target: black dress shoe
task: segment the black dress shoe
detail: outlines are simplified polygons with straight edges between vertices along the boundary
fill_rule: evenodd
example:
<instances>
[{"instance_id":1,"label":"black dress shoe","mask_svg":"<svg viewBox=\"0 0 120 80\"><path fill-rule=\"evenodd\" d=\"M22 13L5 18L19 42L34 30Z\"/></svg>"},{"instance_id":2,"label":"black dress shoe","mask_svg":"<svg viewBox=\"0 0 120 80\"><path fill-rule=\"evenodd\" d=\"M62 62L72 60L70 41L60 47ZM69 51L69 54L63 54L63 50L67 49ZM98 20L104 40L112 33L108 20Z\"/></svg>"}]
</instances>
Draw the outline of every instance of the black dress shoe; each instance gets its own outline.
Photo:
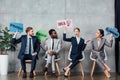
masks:
<instances>
[{"instance_id":1,"label":"black dress shoe","mask_svg":"<svg viewBox=\"0 0 120 80\"><path fill-rule=\"evenodd\" d=\"M30 78L33 78L34 76L33 72L30 72Z\"/></svg>"},{"instance_id":2,"label":"black dress shoe","mask_svg":"<svg viewBox=\"0 0 120 80\"><path fill-rule=\"evenodd\" d=\"M47 72L48 68L46 66L43 70L43 72Z\"/></svg>"},{"instance_id":3,"label":"black dress shoe","mask_svg":"<svg viewBox=\"0 0 120 80\"><path fill-rule=\"evenodd\" d=\"M64 77L67 78L68 76L69 75L65 75L64 73Z\"/></svg>"},{"instance_id":4,"label":"black dress shoe","mask_svg":"<svg viewBox=\"0 0 120 80\"><path fill-rule=\"evenodd\" d=\"M63 67L63 71L66 72L66 71Z\"/></svg>"},{"instance_id":5,"label":"black dress shoe","mask_svg":"<svg viewBox=\"0 0 120 80\"><path fill-rule=\"evenodd\" d=\"M65 78L69 77L67 76L69 75L64 75Z\"/></svg>"},{"instance_id":6,"label":"black dress shoe","mask_svg":"<svg viewBox=\"0 0 120 80\"><path fill-rule=\"evenodd\" d=\"M27 73L25 72L24 72L22 77L25 78L27 77Z\"/></svg>"},{"instance_id":7,"label":"black dress shoe","mask_svg":"<svg viewBox=\"0 0 120 80\"><path fill-rule=\"evenodd\" d=\"M56 73L52 73L51 75L52 77L56 77L57 79L58 75Z\"/></svg>"}]
</instances>

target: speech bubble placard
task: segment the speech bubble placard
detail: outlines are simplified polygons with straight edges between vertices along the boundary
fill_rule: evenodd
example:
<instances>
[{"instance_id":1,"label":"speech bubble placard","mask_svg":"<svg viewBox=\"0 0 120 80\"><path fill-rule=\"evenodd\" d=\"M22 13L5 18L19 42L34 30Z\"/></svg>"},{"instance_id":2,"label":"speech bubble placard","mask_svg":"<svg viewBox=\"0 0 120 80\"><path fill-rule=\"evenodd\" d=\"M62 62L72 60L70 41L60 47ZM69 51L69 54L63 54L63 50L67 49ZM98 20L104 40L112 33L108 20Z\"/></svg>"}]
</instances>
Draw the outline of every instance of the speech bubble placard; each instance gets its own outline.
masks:
<instances>
[{"instance_id":1,"label":"speech bubble placard","mask_svg":"<svg viewBox=\"0 0 120 80\"><path fill-rule=\"evenodd\" d=\"M48 35L47 31L43 30L40 30L36 32L36 36L39 40L43 41L47 39Z\"/></svg>"},{"instance_id":2,"label":"speech bubble placard","mask_svg":"<svg viewBox=\"0 0 120 80\"><path fill-rule=\"evenodd\" d=\"M57 26L58 28L62 28L66 27L67 28L71 28L73 25L73 23L71 19L67 19L65 20L57 20Z\"/></svg>"},{"instance_id":3,"label":"speech bubble placard","mask_svg":"<svg viewBox=\"0 0 120 80\"><path fill-rule=\"evenodd\" d=\"M23 24L21 23L11 22L10 25L10 32L17 32L22 33L23 31Z\"/></svg>"},{"instance_id":4,"label":"speech bubble placard","mask_svg":"<svg viewBox=\"0 0 120 80\"><path fill-rule=\"evenodd\" d=\"M115 38L118 38L120 34L119 35L118 29L114 27L115 28L107 27L106 26L107 35L112 34L113 34L114 39Z\"/></svg>"}]
</instances>

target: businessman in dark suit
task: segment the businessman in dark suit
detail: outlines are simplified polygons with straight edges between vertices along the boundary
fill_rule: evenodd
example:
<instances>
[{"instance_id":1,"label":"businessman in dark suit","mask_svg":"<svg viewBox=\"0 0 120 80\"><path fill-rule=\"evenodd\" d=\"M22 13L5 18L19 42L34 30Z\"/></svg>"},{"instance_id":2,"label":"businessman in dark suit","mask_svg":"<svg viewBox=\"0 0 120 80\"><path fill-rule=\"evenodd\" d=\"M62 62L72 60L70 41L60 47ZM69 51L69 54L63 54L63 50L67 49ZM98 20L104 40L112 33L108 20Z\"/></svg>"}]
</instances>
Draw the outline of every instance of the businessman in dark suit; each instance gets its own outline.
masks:
<instances>
[{"instance_id":1,"label":"businessman in dark suit","mask_svg":"<svg viewBox=\"0 0 120 80\"><path fill-rule=\"evenodd\" d=\"M20 59L22 68L23 72L24 70L23 77L24 78L26 78L27 77L26 68L25 60L32 60L31 68L30 77L31 78L33 78L34 77L33 72L35 70L36 62L37 58L38 60L38 54L40 50L40 45L39 41L35 35L34 37L34 32L32 27L27 27L26 30L26 35L22 35L19 39L16 39L17 32L15 33L14 34L14 35L11 42L14 44L16 44L21 43L21 47L20 51L18 55L18 59Z\"/></svg>"},{"instance_id":2,"label":"businessman in dark suit","mask_svg":"<svg viewBox=\"0 0 120 80\"><path fill-rule=\"evenodd\" d=\"M68 72L73 68L79 63L79 59L82 59L83 58L82 53L83 49L84 50L86 46L86 44L83 38L80 38L80 29L79 28L75 28L74 30L75 36L70 38L66 38L66 30L64 30L63 39L64 41L71 42L71 46L72 45L70 58L72 59L72 65L71 63L66 67L63 69L65 72L64 76L67 77L68 77Z\"/></svg>"}]
</instances>

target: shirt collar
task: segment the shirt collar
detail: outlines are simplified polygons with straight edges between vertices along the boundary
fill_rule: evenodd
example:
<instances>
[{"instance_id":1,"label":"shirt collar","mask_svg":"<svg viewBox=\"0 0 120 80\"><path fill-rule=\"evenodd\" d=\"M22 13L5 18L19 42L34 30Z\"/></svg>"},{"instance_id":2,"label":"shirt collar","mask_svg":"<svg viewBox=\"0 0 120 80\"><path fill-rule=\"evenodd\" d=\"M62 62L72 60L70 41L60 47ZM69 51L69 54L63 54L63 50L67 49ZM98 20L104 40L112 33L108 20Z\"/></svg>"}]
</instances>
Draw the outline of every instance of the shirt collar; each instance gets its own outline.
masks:
<instances>
[{"instance_id":1,"label":"shirt collar","mask_svg":"<svg viewBox=\"0 0 120 80\"><path fill-rule=\"evenodd\" d=\"M27 38L33 38L31 36L27 35Z\"/></svg>"},{"instance_id":2,"label":"shirt collar","mask_svg":"<svg viewBox=\"0 0 120 80\"><path fill-rule=\"evenodd\" d=\"M80 39L80 37L74 36L78 39Z\"/></svg>"},{"instance_id":3,"label":"shirt collar","mask_svg":"<svg viewBox=\"0 0 120 80\"><path fill-rule=\"evenodd\" d=\"M101 39L102 38L98 38L96 39L100 41Z\"/></svg>"}]
</instances>

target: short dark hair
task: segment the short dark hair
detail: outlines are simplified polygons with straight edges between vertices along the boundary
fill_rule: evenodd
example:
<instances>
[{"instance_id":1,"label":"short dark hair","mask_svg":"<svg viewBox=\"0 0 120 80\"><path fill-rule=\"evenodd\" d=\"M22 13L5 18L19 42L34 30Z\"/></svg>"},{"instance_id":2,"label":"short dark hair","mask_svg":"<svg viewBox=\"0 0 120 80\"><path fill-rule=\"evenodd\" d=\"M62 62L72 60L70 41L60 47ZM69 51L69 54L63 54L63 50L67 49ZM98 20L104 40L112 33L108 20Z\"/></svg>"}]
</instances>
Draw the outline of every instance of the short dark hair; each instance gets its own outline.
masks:
<instances>
[{"instance_id":1,"label":"short dark hair","mask_svg":"<svg viewBox=\"0 0 120 80\"><path fill-rule=\"evenodd\" d=\"M30 27L27 27L26 29L26 33L27 33L34 28Z\"/></svg>"},{"instance_id":2,"label":"short dark hair","mask_svg":"<svg viewBox=\"0 0 120 80\"><path fill-rule=\"evenodd\" d=\"M80 29L77 27L73 29L75 30L73 31L78 30L80 33Z\"/></svg>"},{"instance_id":3,"label":"short dark hair","mask_svg":"<svg viewBox=\"0 0 120 80\"><path fill-rule=\"evenodd\" d=\"M51 35L54 30L56 33L55 29L50 29L49 31L49 35Z\"/></svg>"},{"instance_id":4,"label":"short dark hair","mask_svg":"<svg viewBox=\"0 0 120 80\"><path fill-rule=\"evenodd\" d=\"M100 33L102 36L103 38L104 34L104 30L102 29L98 29Z\"/></svg>"}]
</instances>

